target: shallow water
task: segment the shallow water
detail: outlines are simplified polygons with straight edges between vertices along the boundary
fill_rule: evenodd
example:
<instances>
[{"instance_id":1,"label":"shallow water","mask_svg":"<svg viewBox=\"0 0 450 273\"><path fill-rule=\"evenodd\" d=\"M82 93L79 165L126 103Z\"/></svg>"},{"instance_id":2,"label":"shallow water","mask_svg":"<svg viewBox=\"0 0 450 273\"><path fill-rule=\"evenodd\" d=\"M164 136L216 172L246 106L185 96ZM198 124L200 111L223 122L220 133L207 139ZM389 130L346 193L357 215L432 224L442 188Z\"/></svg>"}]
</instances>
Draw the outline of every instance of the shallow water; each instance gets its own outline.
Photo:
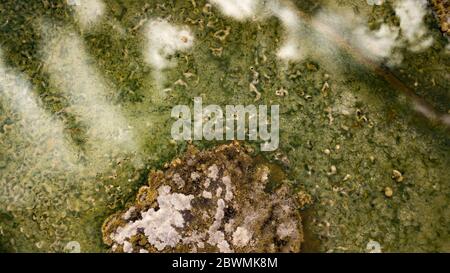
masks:
<instances>
[{"instance_id":1,"label":"shallow water","mask_svg":"<svg viewBox=\"0 0 450 273\"><path fill-rule=\"evenodd\" d=\"M315 203L305 212L307 251L366 251L368 241L378 241L385 252L450 251L449 218L450 187L449 183L450 147L448 116L450 109L449 76L450 57L448 38L441 32L429 6L423 21L424 34L419 42L397 41L393 50L386 50L392 40L373 40L373 33L383 24L400 28L399 18L394 14L395 0L379 6L364 1L277 1L274 8L257 7L237 14L216 4L208 6L206 1L29 1L8 1L0 2L0 250L11 252L51 252L70 251L74 241L78 243L82 252L107 251L101 240L101 225L106 217L132 201L138 188L145 183L149 170L158 168L185 150L187 143L173 141L170 132L173 120L170 115L172 107L179 104L193 105L193 97L202 96L204 104L249 104L280 105L280 145L277 151L259 153L284 168L288 174L287 183L312 195ZM150 23L162 18L174 26L188 29L193 38L192 45L185 48L169 40L155 51L163 62L153 62L147 53L155 48L147 36ZM399 183L392 179L392 170L400 170L405 180ZM256 79L260 100L248 87ZM208 147L217 143L209 141L194 141L200 147ZM391 199L384 195L385 186L394 190ZM257 151L260 143L250 141ZM431 46L421 43L432 38ZM400 31L399 40L407 34Z\"/></svg>"}]
</instances>

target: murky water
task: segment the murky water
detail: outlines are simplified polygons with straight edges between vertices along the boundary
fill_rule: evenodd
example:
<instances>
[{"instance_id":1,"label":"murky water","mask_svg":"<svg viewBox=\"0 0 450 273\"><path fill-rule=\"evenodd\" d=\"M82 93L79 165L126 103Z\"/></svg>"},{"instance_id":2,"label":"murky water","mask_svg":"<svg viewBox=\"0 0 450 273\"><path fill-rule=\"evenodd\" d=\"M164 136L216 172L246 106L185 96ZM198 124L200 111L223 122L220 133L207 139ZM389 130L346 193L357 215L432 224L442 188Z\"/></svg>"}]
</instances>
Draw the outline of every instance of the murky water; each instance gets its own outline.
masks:
<instances>
[{"instance_id":1,"label":"murky water","mask_svg":"<svg viewBox=\"0 0 450 273\"><path fill-rule=\"evenodd\" d=\"M382 251L450 251L449 117L450 105L450 53L448 36L440 31L438 19L428 1L410 0L384 1L380 6L368 1L266 1L199 1L104 1L100 0L20 1L5 0L0 3L0 250L14 252L47 252L79 250L86 252L107 250L101 239L101 225L107 216L132 202L138 188L145 183L150 170L158 168L186 149L186 143L172 141L170 131L173 120L170 115L172 107L179 104L193 105L193 97L202 96L204 104L232 105L247 104L280 105L280 148L276 151L259 153L285 170L288 175L285 182L313 197L314 203L305 213L306 251L367 251L366 246L372 240L380 243ZM195 141L199 147L208 147L217 143L208 141ZM403 179L393 176L395 170L401 173ZM259 143L247 142L258 150Z\"/></svg>"}]
</instances>

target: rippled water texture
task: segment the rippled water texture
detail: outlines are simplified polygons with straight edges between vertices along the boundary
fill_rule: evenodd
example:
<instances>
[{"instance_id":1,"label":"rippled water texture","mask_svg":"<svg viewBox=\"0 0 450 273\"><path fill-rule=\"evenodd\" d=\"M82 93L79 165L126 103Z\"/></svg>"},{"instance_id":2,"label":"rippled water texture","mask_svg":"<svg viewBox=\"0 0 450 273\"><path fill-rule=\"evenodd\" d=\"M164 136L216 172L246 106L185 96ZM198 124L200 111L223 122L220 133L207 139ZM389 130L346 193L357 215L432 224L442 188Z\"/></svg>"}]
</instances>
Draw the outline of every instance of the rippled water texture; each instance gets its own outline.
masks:
<instances>
[{"instance_id":1,"label":"rippled water texture","mask_svg":"<svg viewBox=\"0 0 450 273\"><path fill-rule=\"evenodd\" d=\"M450 152L450 48L448 34L444 33L442 10L437 14L439 1L411 0L382 1L350 0L335 1L289 0L173 0L149 1L57 0L31 1L3 0L0 4L0 251L12 252L108 251L101 238L101 226L106 217L132 203L139 187L145 184L150 170L161 168L164 164L185 151L187 142L171 140L170 129L174 120L170 115L172 107L179 104L192 106L194 97L203 97L203 104L232 105L280 105L280 146L275 152L259 152L262 156L283 168L289 176L284 180L296 190L310 193L314 202L303 213L306 241L302 246L304 251L357 252L375 251L396 252L450 251L450 186L449 182ZM195 141L195 145L203 149L219 143L213 141ZM258 151L260 143L249 142Z\"/></svg>"}]
</instances>

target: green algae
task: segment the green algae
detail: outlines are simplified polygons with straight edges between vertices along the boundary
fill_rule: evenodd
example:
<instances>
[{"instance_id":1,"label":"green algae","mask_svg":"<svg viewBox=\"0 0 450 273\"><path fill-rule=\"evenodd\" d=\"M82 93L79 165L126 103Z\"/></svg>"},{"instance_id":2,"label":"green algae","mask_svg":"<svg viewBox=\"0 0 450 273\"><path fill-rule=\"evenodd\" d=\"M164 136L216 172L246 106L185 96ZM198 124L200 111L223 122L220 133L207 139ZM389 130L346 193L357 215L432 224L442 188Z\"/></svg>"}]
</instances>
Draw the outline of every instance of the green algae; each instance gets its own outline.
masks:
<instances>
[{"instance_id":1,"label":"green algae","mask_svg":"<svg viewBox=\"0 0 450 273\"><path fill-rule=\"evenodd\" d=\"M172 106L180 104L192 105L192 97L202 96L204 104L254 104L255 95L247 89L255 71L264 76L257 87L262 94L257 104L281 104L280 150L262 155L284 166L292 185L311 194L315 202L308 210L307 238L315 242L311 248L315 251L364 251L370 238L380 242L384 251L450 251L448 227L450 223L448 172L450 148L449 132L410 111L411 104L389 84L348 55L341 58L338 73L322 59L313 57L287 67L278 61L274 53L280 45L283 33L280 22L273 18L252 23L235 21L222 16L215 8L210 15L202 11L205 1L177 1L107 1L106 19L92 29L84 30L74 20L73 10L62 1L3 1L0 5L0 43L6 64L26 76L46 111L63 123L66 137L77 147L80 164L87 167L81 172L52 172L46 164L31 167L26 154L18 157L11 155L25 151L31 146L16 128L19 118L0 98L0 185L7 185L8 190L1 191L0 208L0 250L9 252L62 251L69 241L79 241L82 251L107 251L101 240L101 224L108 215L125 207L145 182L150 169L158 168L186 150L186 143L173 143L170 136ZM69 108L71 103L51 82L43 66L42 46L45 42L42 27L45 21L50 25L49 31L68 28L82 38L96 68L113 87L114 93L108 98L114 106L121 107L124 115L136 132L139 150L135 153L111 156L108 170L97 171L95 164L89 165L82 155L90 148L86 145L88 127ZM431 49L419 54L405 53L405 61L391 72L416 93L442 112L448 112L450 103L448 77L449 55L443 53L446 41L440 34L432 17L426 17L436 43ZM170 22L189 26L195 35L196 42L192 51L176 54L177 67L165 70L165 87L171 90L163 95L152 80L151 69L143 60L144 42L142 20L170 16ZM340 5L395 23L391 9L384 7L369 8L360 1L338 1ZM298 8L313 15L324 1L314 5L311 1L296 1ZM30 191L26 206L15 206L13 195L20 191ZM13 160L24 160L24 169L30 169L30 175L14 181L14 172L21 166ZM392 169L399 169L405 176L404 183L397 183L391 179ZM230 33L223 41L215 37L215 33L230 27ZM394 196L389 200L382 193L385 186L393 187ZM200 141L196 145L204 149L219 143ZM277 96L275 91L282 87L290 92L286 97ZM213 48L223 48L221 56L213 55ZM181 78L188 86L173 85ZM337 174L329 175L331 166L336 166ZM331 87L321 92L326 81ZM138 155L142 163L136 164L134 160ZM258 143L251 143L257 151Z\"/></svg>"}]
</instances>

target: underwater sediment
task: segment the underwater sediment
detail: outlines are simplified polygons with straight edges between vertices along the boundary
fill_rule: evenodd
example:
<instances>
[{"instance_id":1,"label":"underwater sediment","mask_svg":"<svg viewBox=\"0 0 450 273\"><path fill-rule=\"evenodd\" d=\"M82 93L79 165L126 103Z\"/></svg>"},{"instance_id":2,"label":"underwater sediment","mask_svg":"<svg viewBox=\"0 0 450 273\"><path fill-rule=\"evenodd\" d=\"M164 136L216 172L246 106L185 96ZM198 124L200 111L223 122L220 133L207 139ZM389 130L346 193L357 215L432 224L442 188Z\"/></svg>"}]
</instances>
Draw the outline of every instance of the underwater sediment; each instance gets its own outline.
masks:
<instances>
[{"instance_id":1,"label":"underwater sediment","mask_svg":"<svg viewBox=\"0 0 450 273\"><path fill-rule=\"evenodd\" d=\"M120 218L132 207L152 218L163 202L180 193L186 199L178 205L198 213L201 188L188 188L189 177L183 177L185 188L181 189L165 176L176 167L163 168L166 161L189 155L186 142L172 140L170 132L174 120L169 113L175 105L191 106L194 97L201 97L205 105L280 105L280 146L275 152L260 152L258 141L244 141L255 150L249 157L263 157L282 166L285 177L281 191L258 192L262 198L296 199L293 209L315 200L306 210L301 210L303 242L298 245L302 251L335 252L429 252L450 251L450 186L449 182L450 144L448 128L450 105L450 49L448 35L444 34L446 1L404 0L382 1L348 0L237 1L177 0L108 1L96 0L54 0L50 1L4 0L0 3L0 252L110 252L114 244L110 236L103 242L103 235L116 233L117 229L108 229L102 235L102 224L108 216L117 213L116 228L141 220L138 213L127 221ZM243 202L241 197L229 201L215 196L211 190L211 200L203 208L211 218L198 230L206 236L197 240L208 247L196 251L219 251L219 246L207 243L219 199L231 206L232 202ZM151 189L155 195L151 204L139 207L135 198L141 187L152 188L154 169L162 169L161 185ZM232 251L253 251L233 246L233 236L244 238L247 233L243 228L225 233L225 215L220 230ZM158 251L157 244L147 246L148 236L138 246L136 234L123 240L131 243L132 251ZM199 150L212 152L218 142L202 140L193 143ZM195 244L176 245L160 251L192 250ZM274 242L274 251L283 251L284 242L273 237L264 249ZM250 192L237 181L235 197ZM177 231L180 237L189 236L192 229L185 225ZM249 161L251 171L267 163ZM190 216L181 208L184 225ZM433 7L439 8L440 19L433 15ZM123 251L124 243L116 243L116 251ZM276 221L269 231L276 236ZM269 180L277 172L270 166ZM257 231L254 238L265 239ZM248 174L249 183L256 179ZM226 192L221 180L217 183Z\"/></svg>"}]
</instances>

